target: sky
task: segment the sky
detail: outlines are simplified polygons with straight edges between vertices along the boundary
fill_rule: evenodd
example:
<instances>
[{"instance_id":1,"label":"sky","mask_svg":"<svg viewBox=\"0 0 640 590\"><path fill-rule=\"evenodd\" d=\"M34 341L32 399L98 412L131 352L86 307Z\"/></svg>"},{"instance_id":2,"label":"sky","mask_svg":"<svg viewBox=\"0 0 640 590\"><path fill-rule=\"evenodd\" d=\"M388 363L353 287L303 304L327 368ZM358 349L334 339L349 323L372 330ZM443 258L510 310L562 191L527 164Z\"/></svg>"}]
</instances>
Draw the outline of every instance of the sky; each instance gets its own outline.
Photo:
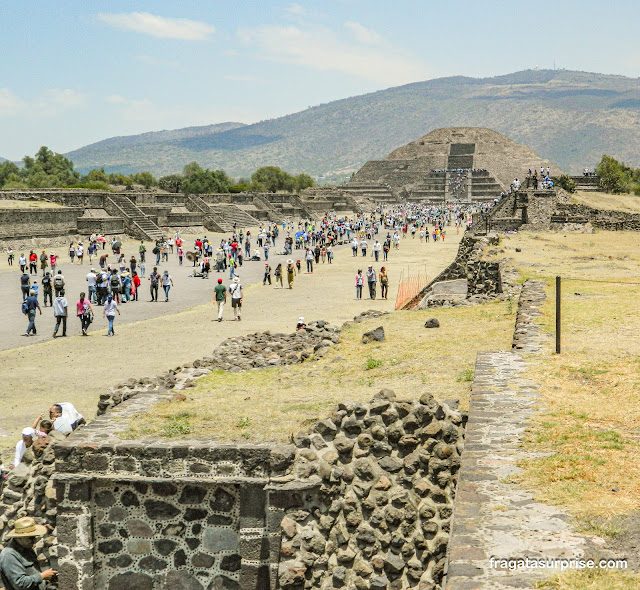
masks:
<instances>
[{"instance_id":1,"label":"sky","mask_svg":"<svg viewBox=\"0 0 640 590\"><path fill-rule=\"evenodd\" d=\"M61 154L108 137L232 121L251 123L296 112L319 104L421 80L458 75L481 77L500 75L531 68L560 68L640 77L640 48L635 28L640 19L640 3L586 0L576 1L539 0L535 2L482 0L349 0L303 1L183 0L176 2L73 0L3 0L0 4L0 157L16 160L35 153L42 144Z\"/></svg>"}]
</instances>

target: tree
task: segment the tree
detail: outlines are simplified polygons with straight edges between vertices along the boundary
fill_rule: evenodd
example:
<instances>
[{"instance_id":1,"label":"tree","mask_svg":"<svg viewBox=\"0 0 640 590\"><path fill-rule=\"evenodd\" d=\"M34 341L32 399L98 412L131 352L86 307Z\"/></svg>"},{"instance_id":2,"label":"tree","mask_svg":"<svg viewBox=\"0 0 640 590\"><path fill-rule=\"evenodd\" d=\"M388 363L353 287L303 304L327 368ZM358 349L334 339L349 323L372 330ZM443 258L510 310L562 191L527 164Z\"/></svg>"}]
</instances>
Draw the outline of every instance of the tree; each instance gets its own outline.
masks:
<instances>
[{"instance_id":1,"label":"tree","mask_svg":"<svg viewBox=\"0 0 640 590\"><path fill-rule=\"evenodd\" d=\"M147 189L158 184L155 178L151 173L147 171L143 171L143 172L132 174L131 178L134 183L143 185Z\"/></svg>"},{"instance_id":2,"label":"tree","mask_svg":"<svg viewBox=\"0 0 640 590\"><path fill-rule=\"evenodd\" d=\"M184 178L183 176L177 174L173 174L162 177L158 180L158 185L161 189L169 192L176 193L180 192Z\"/></svg>"},{"instance_id":3,"label":"tree","mask_svg":"<svg viewBox=\"0 0 640 590\"><path fill-rule=\"evenodd\" d=\"M557 186L565 190L570 193L574 193L576 190L576 184L574 180L567 175L563 173L557 180Z\"/></svg>"},{"instance_id":4,"label":"tree","mask_svg":"<svg viewBox=\"0 0 640 590\"><path fill-rule=\"evenodd\" d=\"M184 180L181 187L181 191L185 194L224 193L229 192L229 187L231 180L224 170L214 170L204 169L196 162L192 162L185 166L183 172Z\"/></svg>"},{"instance_id":5,"label":"tree","mask_svg":"<svg viewBox=\"0 0 640 590\"><path fill-rule=\"evenodd\" d=\"M596 168L596 172L599 177L599 181L600 187L604 189L607 193L612 193L616 194L629 192L632 174L630 168L619 162L611 156L604 155Z\"/></svg>"},{"instance_id":6,"label":"tree","mask_svg":"<svg viewBox=\"0 0 640 590\"><path fill-rule=\"evenodd\" d=\"M16 177L18 182L20 181L20 175L19 177L20 170L16 164L12 162L8 161L0 162L0 187L5 185L10 176Z\"/></svg>"},{"instance_id":7,"label":"tree","mask_svg":"<svg viewBox=\"0 0 640 590\"><path fill-rule=\"evenodd\" d=\"M109 183L109 177L104 171L104 167L99 169L94 169L89 172L83 180L88 183Z\"/></svg>"},{"instance_id":8,"label":"tree","mask_svg":"<svg viewBox=\"0 0 640 590\"><path fill-rule=\"evenodd\" d=\"M296 178L296 190L300 191L310 187L313 187L315 184L314 180L308 174L299 174Z\"/></svg>"},{"instance_id":9,"label":"tree","mask_svg":"<svg viewBox=\"0 0 640 590\"><path fill-rule=\"evenodd\" d=\"M252 189L259 191L275 192L279 190L289 190L293 187L292 177L286 172L275 166L266 166L260 168L253 173L251 178L252 182Z\"/></svg>"}]
</instances>

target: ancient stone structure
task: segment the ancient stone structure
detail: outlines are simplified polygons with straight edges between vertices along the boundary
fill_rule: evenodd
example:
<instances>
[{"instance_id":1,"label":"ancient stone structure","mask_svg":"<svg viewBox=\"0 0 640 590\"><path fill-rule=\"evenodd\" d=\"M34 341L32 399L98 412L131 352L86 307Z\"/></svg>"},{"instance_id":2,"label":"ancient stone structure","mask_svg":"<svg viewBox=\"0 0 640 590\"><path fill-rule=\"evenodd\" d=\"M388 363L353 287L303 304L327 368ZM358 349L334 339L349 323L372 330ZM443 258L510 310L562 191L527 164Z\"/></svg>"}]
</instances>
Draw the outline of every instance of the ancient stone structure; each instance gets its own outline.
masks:
<instances>
[{"instance_id":1,"label":"ancient stone structure","mask_svg":"<svg viewBox=\"0 0 640 590\"><path fill-rule=\"evenodd\" d=\"M425 288L403 305L401 309L422 309L447 305L460 305L472 302L479 302L503 293L502 275L499 261L484 260L484 251L486 247L498 244L499 238L497 234L477 235L472 230L467 230L460 243L454 261L433 279L429 283ZM438 289L439 284L465 280L465 294L460 295L458 284L454 293Z\"/></svg>"},{"instance_id":2,"label":"ancient stone structure","mask_svg":"<svg viewBox=\"0 0 640 590\"><path fill-rule=\"evenodd\" d=\"M354 192L365 195L380 202L389 202L392 196L398 200L439 204L454 198L464 201L492 201L517 178L522 180L529 168L550 167L555 175L560 173L557 167L547 160L540 158L528 148L518 144L498 132L482 128L461 127L438 129L421 138L395 150L383 160L367 162L352 178L347 187Z\"/></svg>"},{"instance_id":3,"label":"ancient stone structure","mask_svg":"<svg viewBox=\"0 0 640 590\"><path fill-rule=\"evenodd\" d=\"M297 195L264 193L190 195L128 191L121 193L75 189L47 189L22 191L0 191L0 198L23 201L38 200L54 202L64 206L53 208L22 208L0 209L0 239L49 237L65 235L101 233L105 235L127 234L139 239L155 239L162 236L162 228L203 227L211 231L226 232L235 229L257 226L266 221L281 222L286 219L313 217L314 213L330 211L336 206L350 214L359 211L358 205L352 195L327 195L319 200L309 199L309 204Z\"/></svg>"}]
</instances>

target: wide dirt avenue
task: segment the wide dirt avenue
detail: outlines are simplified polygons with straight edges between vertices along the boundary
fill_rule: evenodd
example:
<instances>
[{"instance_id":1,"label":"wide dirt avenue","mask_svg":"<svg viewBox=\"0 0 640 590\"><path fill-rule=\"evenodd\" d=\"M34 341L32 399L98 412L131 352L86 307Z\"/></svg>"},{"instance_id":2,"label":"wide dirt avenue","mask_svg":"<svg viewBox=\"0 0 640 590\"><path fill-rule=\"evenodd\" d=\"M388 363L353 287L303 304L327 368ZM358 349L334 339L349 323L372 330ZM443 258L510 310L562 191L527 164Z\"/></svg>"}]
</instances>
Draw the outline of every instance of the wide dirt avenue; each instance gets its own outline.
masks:
<instances>
[{"instance_id":1,"label":"wide dirt avenue","mask_svg":"<svg viewBox=\"0 0 640 590\"><path fill-rule=\"evenodd\" d=\"M323 319L339 325L367 309L394 310L400 274L426 273L431 279L454 259L462 232L458 236L451 227L445 242L427 243L408 237L402 240L399 250L392 250L386 263L375 263L372 256L354 258L349 246L337 247L333 263L315 265L313 274L306 274L302 250L294 250L293 259L301 259L302 273L296 277L293 290L281 289L262 285L264 262L246 262L237 271L245 288L242 322L234 322L230 302L225 308L223 322L218 323L211 295L219 277L229 286L229 273L212 273L208 280L188 277L192 270L190 262L179 267L176 255L170 255L168 263L159 264L159 272L168 269L175 283L166 304L160 288L160 302L150 303L148 281L144 277L138 301L121 305L121 315L115 318L116 337L106 338L107 323L102 317L102 308L94 306L96 317L87 337L81 337L80 322L75 316L75 304L81 291L86 291L86 275L92 266L86 258L84 265L71 264L65 248L55 248L62 262L58 266L65 276L69 313L67 338L51 338L55 323L52 308L42 308L43 314L36 316L37 336L23 337L28 321L20 309L19 266L8 267L4 258L0 267L0 295L8 304L0 344L0 362L3 368L0 392L3 421L0 431L0 446L5 464L10 462L7 451L19 438L21 430L56 402L71 402L89 420L94 419L99 395L109 387L135 377L151 376L208 354L226 338L264 330L292 332L300 315L307 320ZM369 263L377 270L385 264L390 278L389 299L371 301L364 290L362 301L356 300L354 282L357 268L366 269ZM281 233L269 257L272 268L289 257L274 253L282 251L284 238ZM132 253L137 256L137 241L126 241L122 250L128 259ZM147 252L146 274L151 273L155 256ZM215 246L224 235L207 233ZM183 235L188 250L195 236ZM14 247L17 259L21 252Z\"/></svg>"}]
</instances>

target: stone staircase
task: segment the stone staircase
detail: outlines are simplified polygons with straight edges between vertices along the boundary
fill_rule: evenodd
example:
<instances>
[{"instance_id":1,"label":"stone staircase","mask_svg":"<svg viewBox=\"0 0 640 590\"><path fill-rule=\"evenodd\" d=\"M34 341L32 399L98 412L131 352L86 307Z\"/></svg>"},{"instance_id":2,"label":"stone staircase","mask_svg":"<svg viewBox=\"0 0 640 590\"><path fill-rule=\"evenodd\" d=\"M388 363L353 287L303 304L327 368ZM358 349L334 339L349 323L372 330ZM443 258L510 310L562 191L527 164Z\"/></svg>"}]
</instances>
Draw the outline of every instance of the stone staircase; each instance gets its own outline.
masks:
<instances>
[{"instance_id":1,"label":"stone staircase","mask_svg":"<svg viewBox=\"0 0 640 590\"><path fill-rule=\"evenodd\" d=\"M137 238L153 240L160 239L163 235L162 231L128 196L121 194L112 194L105 197L105 209L110 215L119 216L124 218L126 228L128 233Z\"/></svg>"},{"instance_id":2,"label":"stone staircase","mask_svg":"<svg viewBox=\"0 0 640 590\"><path fill-rule=\"evenodd\" d=\"M235 225L237 229L248 227L255 227L260 225L260 221L255 218L244 211L239 207L230 203L223 203L221 204L213 204L209 206L214 215L217 219L220 226L224 228L223 231L233 231Z\"/></svg>"},{"instance_id":3,"label":"stone staircase","mask_svg":"<svg viewBox=\"0 0 640 590\"><path fill-rule=\"evenodd\" d=\"M207 230L218 232L228 232L233 230L233 226L222 220L219 216L215 216L210 206L198 195L187 195L185 198L185 206L190 211L203 213L204 219L204 225Z\"/></svg>"},{"instance_id":4,"label":"stone staircase","mask_svg":"<svg viewBox=\"0 0 640 590\"><path fill-rule=\"evenodd\" d=\"M575 182L576 186L576 190L583 192L595 192L602 191L599 185L600 178L597 176L588 176L580 175L578 176L571 176L570 178ZM554 183L558 180L554 178Z\"/></svg>"},{"instance_id":5,"label":"stone staircase","mask_svg":"<svg viewBox=\"0 0 640 590\"><path fill-rule=\"evenodd\" d=\"M378 204L382 204L396 202L391 190L387 186L376 183L355 182L357 183L349 183L345 188L353 193L355 197L366 197Z\"/></svg>"},{"instance_id":6,"label":"stone staircase","mask_svg":"<svg viewBox=\"0 0 640 590\"><path fill-rule=\"evenodd\" d=\"M471 200L479 202L489 202L499 197L503 189L496 179L487 172L478 170L473 170L468 180L470 185L469 188L469 193Z\"/></svg>"},{"instance_id":7,"label":"stone staircase","mask_svg":"<svg viewBox=\"0 0 640 590\"><path fill-rule=\"evenodd\" d=\"M447 176L445 172L431 172L429 176L420 183L414 186L409 193L409 201L416 202L434 204L440 204L444 203L446 195L447 180Z\"/></svg>"},{"instance_id":8,"label":"stone staircase","mask_svg":"<svg viewBox=\"0 0 640 590\"><path fill-rule=\"evenodd\" d=\"M255 207L259 209L267 212L268 217L269 221L272 221L278 224L282 224L283 218L276 210L272 203L269 202L267 198L259 194L254 194L253 197L253 203Z\"/></svg>"}]
</instances>

